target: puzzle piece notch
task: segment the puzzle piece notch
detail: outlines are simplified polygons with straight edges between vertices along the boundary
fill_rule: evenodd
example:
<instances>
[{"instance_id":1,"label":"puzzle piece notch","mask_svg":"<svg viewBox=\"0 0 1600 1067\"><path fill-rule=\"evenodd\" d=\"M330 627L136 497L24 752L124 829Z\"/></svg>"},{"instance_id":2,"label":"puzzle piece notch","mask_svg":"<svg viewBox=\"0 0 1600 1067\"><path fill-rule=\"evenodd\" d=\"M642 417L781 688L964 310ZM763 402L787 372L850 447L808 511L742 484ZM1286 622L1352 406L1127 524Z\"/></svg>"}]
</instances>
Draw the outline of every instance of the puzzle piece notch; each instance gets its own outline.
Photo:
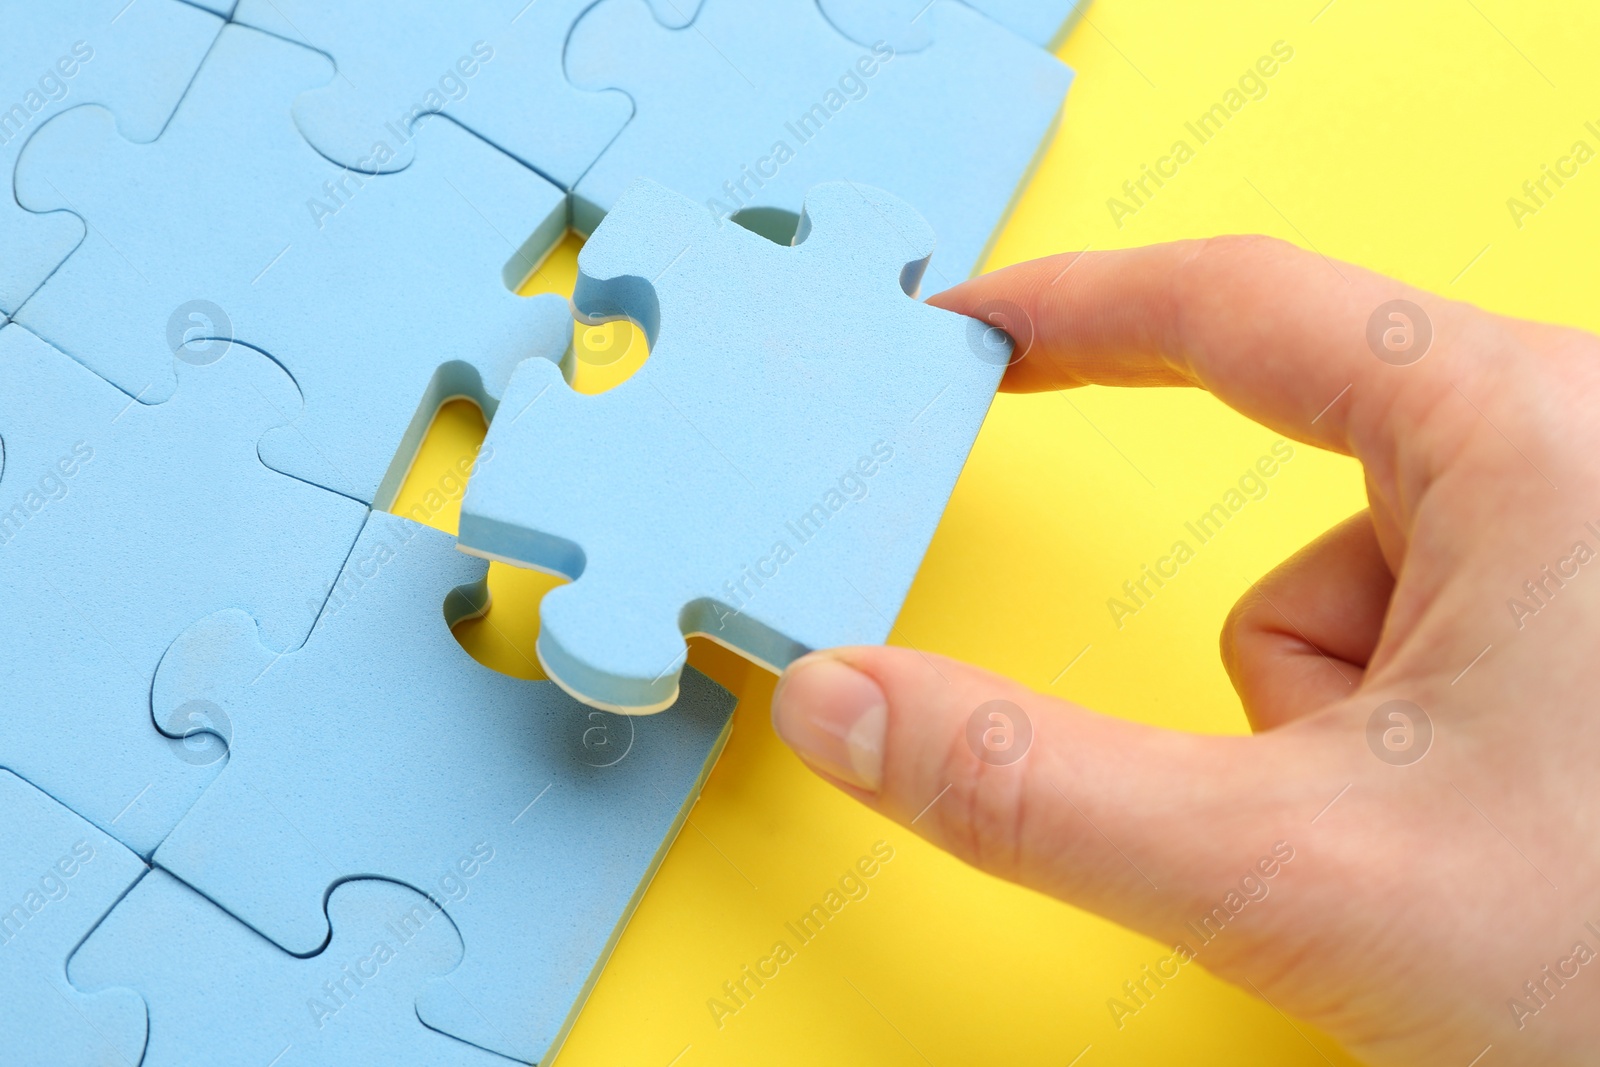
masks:
<instances>
[{"instance_id":1,"label":"puzzle piece notch","mask_svg":"<svg viewBox=\"0 0 1600 1067\"><path fill-rule=\"evenodd\" d=\"M382 1064L386 1067L492 1067L505 1059L422 1026L413 1005L418 991L450 972L462 957L462 940L448 917L428 896L386 880L352 880L336 886L326 904L332 934L326 947L310 958L297 958L277 948L165 872L155 871L138 884L73 955L67 972L78 988L132 987L149 1002L150 1042L141 1067L183 1067L201 1063L218 1067L262 1067L292 1048L293 1063L307 1067Z\"/></svg>"},{"instance_id":2,"label":"puzzle piece notch","mask_svg":"<svg viewBox=\"0 0 1600 1067\"><path fill-rule=\"evenodd\" d=\"M635 179L645 176L687 195L715 215L798 209L807 188L826 181L849 180L889 190L918 209L938 233L939 249L923 282L926 296L975 273L1057 120L1072 73L1054 57L955 0L937 0L923 17L936 44L904 56L887 47L862 48L837 31L812 0L774 0L754 19L737 0L706 0L691 31L663 30L640 0L601 0L577 23L568 50L568 76L585 89L621 88L634 98L635 117L573 190L573 228L589 233Z\"/></svg>"},{"instance_id":3,"label":"puzzle piece notch","mask_svg":"<svg viewBox=\"0 0 1600 1067\"><path fill-rule=\"evenodd\" d=\"M100 104L116 112L124 136L133 141L154 141L170 117L221 26L221 21L177 0L156 0L130 7L122 0L75 0L71 2L7 5L5 33L0 36L0 173L10 175L29 136L56 114L86 103ZM9 194L0 197L0 324L17 309L84 238L83 222L69 213L40 216L25 211Z\"/></svg>"},{"instance_id":4,"label":"puzzle piece notch","mask_svg":"<svg viewBox=\"0 0 1600 1067\"><path fill-rule=\"evenodd\" d=\"M272 468L381 508L397 490L438 400L465 394L489 411L517 361L536 354L559 359L571 342L571 317L559 297L520 298L510 290L566 231L566 200L560 190L445 118L429 124L415 135L425 149L406 171L382 177L355 176L309 148L288 111L297 92L334 76L325 56L258 31L231 25L225 29L161 139L146 146L123 141L103 109L82 108L55 119L32 138L17 168L17 194L36 211L72 205L86 213L93 227L83 246L32 297L16 320L146 403L162 400L174 389L172 323L198 296L212 308L223 335L265 351L291 374L305 399L300 418L262 439L261 458Z\"/></svg>"},{"instance_id":5,"label":"puzzle piece notch","mask_svg":"<svg viewBox=\"0 0 1600 1067\"><path fill-rule=\"evenodd\" d=\"M265 639L279 651L300 645L366 517L364 506L264 468L255 451L262 430L293 417L300 403L293 381L271 361L242 346L187 351L210 364L179 363L179 389L162 405L143 406L15 323L0 329L0 435L6 462L0 473L0 595L9 607L0 618L0 673L11 680L18 714L0 717L0 760L142 855L152 852L220 769L226 746L197 736L186 744L169 742L152 725L149 687L168 645L197 617L228 605L251 612Z\"/></svg>"},{"instance_id":6,"label":"puzzle piece notch","mask_svg":"<svg viewBox=\"0 0 1600 1067\"><path fill-rule=\"evenodd\" d=\"M529 6L495 0L462 0L448 5L415 3L399 5L367 0L330 5L312 0L242 0L234 19L327 53L339 67L339 75L323 86L303 92L293 104L294 119L310 144L334 162L368 174L403 171L415 159L412 124L443 113L564 189L570 189L632 116L631 104L623 94L585 94L574 88L564 75L563 54L573 23L592 0L546 0ZM664 26L686 26L698 11L698 3L652 0L652 11Z\"/></svg>"},{"instance_id":7,"label":"puzzle piece notch","mask_svg":"<svg viewBox=\"0 0 1600 1067\"><path fill-rule=\"evenodd\" d=\"M930 6L929 0L816 0L825 16L845 36L867 47L885 40L899 52L921 51L932 43L933 37L922 18ZM963 0L967 5L1039 47L1054 50L1077 22L1090 0Z\"/></svg>"},{"instance_id":8,"label":"puzzle piece notch","mask_svg":"<svg viewBox=\"0 0 1600 1067\"><path fill-rule=\"evenodd\" d=\"M54 1067L99 1067L139 1063L147 1039L145 1006L138 996L122 989L88 995L74 988L67 980L68 957L100 920L146 872L138 857L11 771L0 769L0 1035L4 1035L7 1063L50 1064Z\"/></svg>"},{"instance_id":9,"label":"puzzle piece notch","mask_svg":"<svg viewBox=\"0 0 1600 1067\"><path fill-rule=\"evenodd\" d=\"M933 245L930 228L905 202L855 183L824 184L810 191L793 248L714 219L688 198L642 180L621 199L582 252L574 304L586 319L629 317L651 334L651 357L630 380L599 396L577 396L541 361L526 361L509 386L503 409L525 414L492 422L485 444L496 460L474 476L463 503L460 542L469 551L574 578L542 599L538 655L551 677L591 706L646 713L670 703L684 654L684 634L702 632L777 670L809 649L886 640L1010 355L975 343L985 326L907 297Z\"/></svg>"},{"instance_id":10,"label":"puzzle piece notch","mask_svg":"<svg viewBox=\"0 0 1600 1067\"><path fill-rule=\"evenodd\" d=\"M427 1026L525 1062L542 1062L559 1046L594 977L695 799L730 727L733 698L700 675L690 676L675 714L643 722L609 718L570 700L552 683L521 681L484 669L457 644L448 623L484 608L484 563L456 551L453 537L396 516L373 512L306 646L276 659L257 644L250 621L235 611L204 619L172 645L157 675L152 698L160 720L173 708L210 705L233 723L229 764L156 852L155 861L288 952L315 953L329 933L320 904L331 885L352 877L388 877L437 897L462 935L467 950L460 968L423 990L416 1009Z\"/></svg>"}]
</instances>

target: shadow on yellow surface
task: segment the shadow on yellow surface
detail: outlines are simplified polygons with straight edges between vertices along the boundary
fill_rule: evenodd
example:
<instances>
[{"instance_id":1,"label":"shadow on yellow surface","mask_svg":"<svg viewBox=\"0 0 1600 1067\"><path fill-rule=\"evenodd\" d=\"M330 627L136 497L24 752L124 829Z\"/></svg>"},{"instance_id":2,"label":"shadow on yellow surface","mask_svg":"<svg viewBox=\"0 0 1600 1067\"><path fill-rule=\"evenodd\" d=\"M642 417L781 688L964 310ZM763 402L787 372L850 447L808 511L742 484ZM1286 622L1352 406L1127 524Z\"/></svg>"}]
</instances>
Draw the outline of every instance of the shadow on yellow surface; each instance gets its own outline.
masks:
<instances>
[{"instance_id":1,"label":"shadow on yellow surface","mask_svg":"<svg viewBox=\"0 0 1600 1067\"><path fill-rule=\"evenodd\" d=\"M1582 172L1532 214L1510 212L1507 200L1587 132L1599 73L1585 50L1600 34L1600 9L1575 3L1528 5L1505 0L1252 0L1190 5L1161 0L1099 0L1060 52L1079 73L1060 132L996 246L990 267L1052 253L1233 232L1263 232L1509 313L1600 328L1590 265L1600 237L1600 169ZM560 1064L1007 1064L1349 1064L1327 1040L1193 966L1120 1016L1110 1006L1167 949L1095 918L975 872L859 807L809 774L774 737L767 718L773 678L712 645L693 659L743 696L727 750L572 1033ZM1253 579L1365 502L1353 463L1302 446L1170 579L1129 613L1114 602L1277 442L1277 437L1195 392L1084 390L1069 394L1001 397L991 412L899 621L897 641L962 658L1111 714L1178 729L1242 734L1248 728L1216 655L1216 634L1229 607ZM535 676L536 603L553 579L492 567L493 610L458 635L481 662L516 675ZM484 425L470 404L440 414L395 508L402 513L437 492L430 522L453 531L459 506L440 481L478 446ZM577 334L592 353L568 371L580 390L597 392L637 369L644 346L612 326ZM524 290L571 292L576 241L568 241ZM796 931L795 920L827 900L845 901L818 929ZM840 878L866 859L875 873L844 894ZM1241 104L1196 133L1194 122L1237 99ZM1247 77L1271 56L1271 77Z\"/></svg>"}]
</instances>

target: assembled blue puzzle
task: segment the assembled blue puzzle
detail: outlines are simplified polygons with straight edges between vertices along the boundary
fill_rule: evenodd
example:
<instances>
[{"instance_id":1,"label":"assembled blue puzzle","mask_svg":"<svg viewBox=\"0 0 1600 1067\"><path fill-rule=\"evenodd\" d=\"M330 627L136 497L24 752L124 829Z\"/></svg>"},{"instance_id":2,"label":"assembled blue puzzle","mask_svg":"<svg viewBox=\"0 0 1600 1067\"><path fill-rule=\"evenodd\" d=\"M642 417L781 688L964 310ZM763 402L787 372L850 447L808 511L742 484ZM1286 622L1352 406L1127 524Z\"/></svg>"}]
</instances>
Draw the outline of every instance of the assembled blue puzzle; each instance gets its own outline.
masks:
<instances>
[{"instance_id":1,"label":"assembled blue puzzle","mask_svg":"<svg viewBox=\"0 0 1600 1067\"><path fill-rule=\"evenodd\" d=\"M596 397L571 392L551 362L532 359L519 368L485 441L496 459L473 476L463 504L459 539L468 551L574 578L541 601L540 662L567 690L597 707L648 713L672 704L685 658L685 633L704 633L777 670L809 649L885 641L1000 381L1011 347L988 345L985 325L911 298L935 242L929 226L907 204L871 187L839 182L811 189L792 248L711 216L700 203L643 180L620 200L580 254L575 307L589 322L628 318L646 330L651 357L628 381Z\"/></svg>"},{"instance_id":2,"label":"assembled blue puzzle","mask_svg":"<svg viewBox=\"0 0 1600 1067\"><path fill-rule=\"evenodd\" d=\"M576 84L592 89L623 88L633 97L637 114L574 189L573 222L588 233L636 178L649 178L688 196L714 216L752 215L764 232L787 239L806 189L821 182L846 180L881 187L915 206L933 227L939 247L923 279L923 296L946 288L974 274L1057 120L1072 74L1058 59L955 0L936 0L922 18L933 44L904 55L886 43L865 47L840 35L811 0L766 0L757 17L742 0L706 0L694 25L681 31L663 28L643 0L601 0L579 20L568 47L569 74Z\"/></svg>"},{"instance_id":3,"label":"assembled blue puzzle","mask_svg":"<svg viewBox=\"0 0 1600 1067\"><path fill-rule=\"evenodd\" d=\"M115 1064L139 1064L146 1038L145 1006L138 996L121 989L87 996L67 983L67 957L147 870L139 858L90 824L9 771L0 769L0 960L0 1035L6 1064L60 1067L108 1067Z\"/></svg>"},{"instance_id":4,"label":"assembled blue puzzle","mask_svg":"<svg viewBox=\"0 0 1600 1067\"><path fill-rule=\"evenodd\" d=\"M156 862L292 954L315 953L329 935L321 904L330 887L355 876L392 878L438 899L466 943L462 965L421 992L416 1009L427 1026L522 1061L543 1063L558 1045L724 744L734 700L699 674L687 679L674 713L639 722L585 708L548 682L521 681L486 669L460 648L449 627L486 607L485 564L458 552L451 536L400 517L373 512L305 647L283 656L260 645L250 617L229 611L202 620L171 647L156 678L153 701L159 723L179 708L200 706L233 724L228 765L154 855ZM476 478L500 461L479 464Z\"/></svg>"},{"instance_id":5,"label":"assembled blue puzzle","mask_svg":"<svg viewBox=\"0 0 1600 1067\"><path fill-rule=\"evenodd\" d=\"M402 170L415 158L409 132L414 121L444 114L564 188L573 186L632 116L632 104L622 93L586 93L575 88L564 75L563 54L573 22L593 0L542 0L538 3L491 0L396 4L375 0L348 0L337 5L311 0L242 0L234 16L236 22L261 28L329 54L340 73L328 84L303 92L293 105L294 118L311 145L343 166L369 172ZM654 13L667 25L683 25L692 19L695 7L686 0L655 0ZM394 142L394 153L373 154L375 143Z\"/></svg>"},{"instance_id":6,"label":"assembled blue puzzle","mask_svg":"<svg viewBox=\"0 0 1600 1067\"><path fill-rule=\"evenodd\" d=\"M975 273L1056 124L1073 74L1047 51L1080 6L1075 0L99 0L18 1L0 40L0 519L0 669L10 701L0 713L0 1064L24 1067L477 1067L554 1058L729 738L736 698L686 665L686 635L701 634L775 670L812 648L887 641L1013 350L1000 331L921 301ZM515 680L472 659L452 628L488 611L488 558L571 578L543 598L537 654L552 681ZM434 418L453 399L473 401L490 424L463 490L460 539L392 513ZM623 319L639 324L651 350L632 376L599 396L573 390L574 327ZM589 236L570 303L544 261L572 232Z\"/></svg>"},{"instance_id":7,"label":"assembled blue puzzle","mask_svg":"<svg viewBox=\"0 0 1600 1067\"><path fill-rule=\"evenodd\" d=\"M222 338L260 349L287 370L300 389L305 411L261 441L261 459L278 470L381 508L394 496L438 404L453 396L470 396L488 409L519 359L540 354L559 356L571 342L571 318L560 297L521 298L510 290L566 231L566 205L562 191L442 117L415 134L422 146L413 165L393 176L360 175L330 163L305 144L289 112L298 91L334 76L325 56L253 29L231 25L224 30L162 138L148 146L125 142L104 109L80 107L37 131L19 160L16 183L23 207L80 211L91 228L88 239L15 316L17 321L146 403L163 400L174 389L174 336L184 338L189 314L199 315L188 344Z\"/></svg>"},{"instance_id":8,"label":"assembled blue puzzle","mask_svg":"<svg viewBox=\"0 0 1600 1067\"><path fill-rule=\"evenodd\" d=\"M55 114L91 102L111 110L123 135L131 141L150 142L162 131L221 27L220 20L177 0L151 0L132 6L125 0L52 0L48 3L7 4L0 42L0 172L8 176L0 203L0 320L14 312L84 238L84 225L70 214L35 215L24 210L12 199L10 176L26 141Z\"/></svg>"},{"instance_id":9,"label":"assembled blue puzzle","mask_svg":"<svg viewBox=\"0 0 1600 1067\"><path fill-rule=\"evenodd\" d=\"M256 458L256 437L294 417L300 401L292 380L270 361L240 346L185 349L176 392L161 406L142 405L14 323L0 329L0 601L0 666L14 710L0 716L0 765L16 771L140 854L149 855L222 767L226 739L196 721L169 725L186 740L169 741L152 724L149 694L158 663L169 645L197 617L229 607L251 613L272 648L287 651L303 641L364 522L365 507L272 471Z\"/></svg>"},{"instance_id":10,"label":"assembled blue puzzle","mask_svg":"<svg viewBox=\"0 0 1600 1067\"><path fill-rule=\"evenodd\" d=\"M141 880L72 957L66 973L76 988L93 991L126 987L143 996L150 1014L149 1041L142 1060L111 1061L150 1067L283 1067L505 1067L504 1058L428 1029L416 1018L415 997L429 982L445 980L462 955L461 937L437 903L407 887L380 880L353 880L337 886L326 903L332 939L314 955L302 959L280 950L164 871L154 871Z\"/></svg>"}]
</instances>

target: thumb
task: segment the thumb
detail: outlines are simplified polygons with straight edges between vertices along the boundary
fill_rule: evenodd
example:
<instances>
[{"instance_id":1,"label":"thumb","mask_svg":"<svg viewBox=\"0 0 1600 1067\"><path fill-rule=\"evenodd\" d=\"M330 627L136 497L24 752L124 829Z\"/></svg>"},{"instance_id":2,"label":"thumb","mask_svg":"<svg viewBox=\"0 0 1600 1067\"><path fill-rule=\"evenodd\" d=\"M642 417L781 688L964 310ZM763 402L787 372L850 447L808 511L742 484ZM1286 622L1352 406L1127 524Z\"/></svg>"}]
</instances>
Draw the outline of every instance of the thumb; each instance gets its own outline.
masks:
<instances>
[{"instance_id":1,"label":"thumb","mask_svg":"<svg viewBox=\"0 0 1600 1067\"><path fill-rule=\"evenodd\" d=\"M1290 837L1326 799L1337 774L1318 757L1306 732L1290 730L1256 737L1201 736L1174 732L1100 716L969 665L903 648L859 647L812 653L788 667L773 697L775 731L812 768L866 804L976 867L1074 903L1157 938L1174 939L1186 919L1214 903L1262 853Z\"/></svg>"}]
</instances>

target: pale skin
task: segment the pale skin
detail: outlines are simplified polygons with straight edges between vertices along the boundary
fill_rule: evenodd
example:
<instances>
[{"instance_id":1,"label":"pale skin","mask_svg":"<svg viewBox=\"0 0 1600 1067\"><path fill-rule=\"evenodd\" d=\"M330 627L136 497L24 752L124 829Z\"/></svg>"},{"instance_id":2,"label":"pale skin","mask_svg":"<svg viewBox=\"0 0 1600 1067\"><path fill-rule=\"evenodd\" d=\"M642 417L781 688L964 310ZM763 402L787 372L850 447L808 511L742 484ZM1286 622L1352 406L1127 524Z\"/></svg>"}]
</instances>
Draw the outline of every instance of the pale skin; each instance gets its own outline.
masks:
<instances>
[{"instance_id":1,"label":"pale skin","mask_svg":"<svg viewBox=\"0 0 1600 1067\"><path fill-rule=\"evenodd\" d=\"M1098 913L1167 944L1201 945L1189 923L1213 911L1280 841L1295 853L1271 878L1269 891L1201 949L1196 963L1331 1035L1365 1063L1410 1066L1592 1063L1600 1047L1600 959L1575 960L1578 943L1599 954L1600 862L1600 566L1573 558L1579 541L1599 554L1600 456L1600 339L1578 330L1505 318L1264 238L1224 238L1021 263L943 292L932 303L971 315L1010 301L1027 321L999 323L1033 340L1003 386L1020 393L1089 385L1198 387L1287 438L1354 457L1364 466L1369 505L1259 580L1223 623L1222 654L1254 736L1190 736L1107 717L971 666L889 646L815 652L789 667L773 700L775 728L812 768L862 802L977 867ZM973 709L996 698L1011 701L1031 720L1035 739L1020 762L998 766L977 759L965 733ZM1366 337L1373 311L1395 298L1419 304L1434 329L1427 355L1405 366L1377 358ZM1425 755L1411 762L1380 758L1368 728L1376 708L1398 698L1422 708L1433 734Z\"/></svg>"}]
</instances>

